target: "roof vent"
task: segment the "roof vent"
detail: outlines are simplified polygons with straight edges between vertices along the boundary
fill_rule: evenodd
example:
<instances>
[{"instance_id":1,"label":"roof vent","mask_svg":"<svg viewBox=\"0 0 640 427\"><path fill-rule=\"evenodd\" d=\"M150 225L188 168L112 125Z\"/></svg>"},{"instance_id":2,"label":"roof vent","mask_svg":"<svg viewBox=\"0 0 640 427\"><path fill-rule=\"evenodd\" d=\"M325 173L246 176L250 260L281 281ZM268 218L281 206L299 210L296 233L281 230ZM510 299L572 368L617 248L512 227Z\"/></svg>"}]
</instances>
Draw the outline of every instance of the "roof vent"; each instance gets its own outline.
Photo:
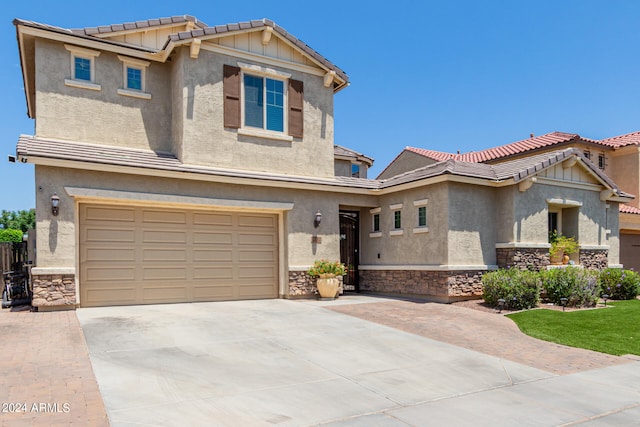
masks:
<instances>
[{"instance_id":1,"label":"roof vent","mask_svg":"<svg viewBox=\"0 0 640 427\"><path fill-rule=\"evenodd\" d=\"M534 133L530 133L530 138L533 138L535 136Z\"/></svg>"}]
</instances>

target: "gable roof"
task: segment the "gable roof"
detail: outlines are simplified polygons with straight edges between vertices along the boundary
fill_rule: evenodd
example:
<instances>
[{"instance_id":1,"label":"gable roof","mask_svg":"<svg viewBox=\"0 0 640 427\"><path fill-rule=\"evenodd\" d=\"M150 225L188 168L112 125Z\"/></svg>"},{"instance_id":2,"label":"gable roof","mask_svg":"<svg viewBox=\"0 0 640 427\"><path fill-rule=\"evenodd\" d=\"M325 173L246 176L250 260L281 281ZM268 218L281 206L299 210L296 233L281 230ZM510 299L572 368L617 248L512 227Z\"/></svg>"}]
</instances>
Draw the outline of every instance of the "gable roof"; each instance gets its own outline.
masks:
<instances>
[{"instance_id":1,"label":"gable roof","mask_svg":"<svg viewBox=\"0 0 640 427\"><path fill-rule=\"evenodd\" d=\"M359 161L366 163L369 167L373 165L374 159L363 154L347 148L339 145L334 145L334 158L343 158L351 160L351 159Z\"/></svg>"},{"instance_id":2,"label":"gable roof","mask_svg":"<svg viewBox=\"0 0 640 427\"><path fill-rule=\"evenodd\" d=\"M640 145L640 131L603 139L599 141L601 144L615 148L618 148L630 145Z\"/></svg>"},{"instance_id":3,"label":"gable roof","mask_svg":"<svg viewBox=\"0 0 640 427\"><path fill-rule=\"evenodd\" d=\"M166 62L176 46L192 43L197 40L204 40L224 35L231 35L268 28L279 37L322 70L330 74L333 84L334 93L349 85L349 77L345 72L306 44L269 19L249 21L210 27L191 15L185 15L102 26L73 29L69 29L16 18L12 21L15 24L29 118L35 118L35 90L34 39L39 37L103 50L156 62ZM154 48L112 39L111 37L131 32L142 32L164 27L171 28L185 23L185 30L169 34L161 48Z\"/></svg>"},{"instance_id":4,"label":"gable roof","mask_svg":"<svg viewBox=\"0 0 640 427\"><path fill-rule=\"evenodd\" d=\"M450 159L410 171L385 180L381 180L381 188L386 188L447 174L463 177L482 179L497 182L510 180L514 183L518 183L537 174L547 168L571 158L575 157L582 163L586 170L590 173L604 186L612 190L614 196L632 199L634 196L620 190L614 182L591 162L584 157L581 151L575 148L568 148L564 150L542 153L497 164L492 164L469 162L454 159Z\"/></svg>"},{"instance_id":5,"label":"gable roof","mask_svg":"<svg viewBox=\"0 0 640 427\"><path fill-rule=\"evenodd\" d=\"M594 144L598 144L598 141L586 139L577 134L566 133L562 132L554 132L535 137L534 135L528 139L523 140L479 151L460 154L455 154L406 146L406 150L434 160L440 161L448 159L452 159L469 162L485 162L501 158L509 157L531 151L558 145L579 142Z\"/></svg>"}]
</instances>

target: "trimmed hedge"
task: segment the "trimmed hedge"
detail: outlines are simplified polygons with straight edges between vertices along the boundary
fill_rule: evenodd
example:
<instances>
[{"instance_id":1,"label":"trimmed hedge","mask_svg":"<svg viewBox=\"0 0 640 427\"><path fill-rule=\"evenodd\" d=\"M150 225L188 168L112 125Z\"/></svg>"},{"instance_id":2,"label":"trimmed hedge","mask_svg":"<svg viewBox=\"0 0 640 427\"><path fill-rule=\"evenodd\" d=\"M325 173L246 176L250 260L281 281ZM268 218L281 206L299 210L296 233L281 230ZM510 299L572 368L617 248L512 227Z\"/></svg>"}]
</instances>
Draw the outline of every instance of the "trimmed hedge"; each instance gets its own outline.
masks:
<instances>
[{"instance_id":1,"label":"trimmed hedge","mask_svg":"<svg viewBox=\"0 0 640 427\"><path fill-rule=\"evenodd\" d=\"M505 299L505 308L514 309L526 309L535 307L539 304L541 285L541 281L538 273L526 270L514 269L501 270L485 273L482 278L483 288L483 297L486 303L497 306L499 299Z\"/></svg>"},{"instance_id":2,"label":"trimmed hedge","mask_svg":"<svg viewBox=\"0 0 640 427\"><path fill-rule=\"evenodd\" d=\"M9 242L18 243L23 241L23 233L21 230L13 229L0 229L0 242Z\"/></svg>"},{"instance_id":3,"label":"trimmed hedge","mask_svg":"<svg viewBox=\"0 0 640 427\"><path fill-rule=\"evenodd\" d=\"M608 268L601 271L600 276L601 291L600 296L603 294L607 294L610 299L621 300L628 300L636 298L640 291L640 275L632 270L624 270L612 268Z\"/></svg>"}]
</instances>

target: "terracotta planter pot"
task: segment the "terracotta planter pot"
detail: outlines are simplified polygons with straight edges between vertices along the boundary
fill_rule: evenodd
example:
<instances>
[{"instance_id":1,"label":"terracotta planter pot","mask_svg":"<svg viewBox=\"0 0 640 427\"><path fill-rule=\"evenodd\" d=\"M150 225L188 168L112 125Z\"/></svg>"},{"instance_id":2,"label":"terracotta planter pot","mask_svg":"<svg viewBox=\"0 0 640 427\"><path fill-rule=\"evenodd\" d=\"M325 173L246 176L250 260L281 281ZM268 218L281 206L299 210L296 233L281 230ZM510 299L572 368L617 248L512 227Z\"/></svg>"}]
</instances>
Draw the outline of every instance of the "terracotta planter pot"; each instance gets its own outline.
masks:
<instances>
[{"instance_id":1,"label":"terracotta planter pot","mask_svg":"<svg viewBox=\"0 0 640 427\"><path fill-rule=\"evenodd\" d=\"M339 287L339 280L334 276L332 277L321 277L317 279L317 287L321 298L334 298L337 296Z\"/></svg>"}]
</instances>

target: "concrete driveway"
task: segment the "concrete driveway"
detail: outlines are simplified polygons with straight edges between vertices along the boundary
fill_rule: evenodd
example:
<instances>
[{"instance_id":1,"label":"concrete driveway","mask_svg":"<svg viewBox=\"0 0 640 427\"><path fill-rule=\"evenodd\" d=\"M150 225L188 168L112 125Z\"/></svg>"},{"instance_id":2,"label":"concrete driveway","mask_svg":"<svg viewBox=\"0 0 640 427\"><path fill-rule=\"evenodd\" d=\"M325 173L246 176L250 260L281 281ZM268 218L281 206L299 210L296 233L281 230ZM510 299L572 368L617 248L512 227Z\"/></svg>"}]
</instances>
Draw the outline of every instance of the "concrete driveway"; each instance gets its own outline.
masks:
<instances>
[{"instance_id":1,"label":"concrete driveway","mask_svg":"<svg viewBox=\"0 0 640 427\"><path fill-rule=\"evenodd\" d=\"M323 307L341 304L367 304L381 300L367 297L353 297L331 302L272 300L78 309L77 314L86 338L93 367L112 426L152 425L157 426L307 426L320 424L334 426L520 425L636 425L640 415L640 361L568 375L558 375L329 310Z\"/></svg>"}]
</instances>

